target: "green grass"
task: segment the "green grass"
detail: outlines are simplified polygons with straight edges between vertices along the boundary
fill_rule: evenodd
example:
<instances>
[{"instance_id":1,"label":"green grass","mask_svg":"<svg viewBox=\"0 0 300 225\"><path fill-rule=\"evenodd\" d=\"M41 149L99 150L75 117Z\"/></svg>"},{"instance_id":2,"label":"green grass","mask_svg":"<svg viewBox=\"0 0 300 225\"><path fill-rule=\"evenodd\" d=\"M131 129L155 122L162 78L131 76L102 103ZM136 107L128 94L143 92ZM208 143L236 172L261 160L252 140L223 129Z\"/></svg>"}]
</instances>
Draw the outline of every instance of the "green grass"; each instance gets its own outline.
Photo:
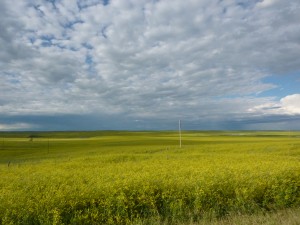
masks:
<instances>
[{"instance_id":1,"label":"green grass","mask_svg":"<svg viewBox=\"0 0 300 225\"><path fill-rule=\"evenodd\" d=\"M297 212L300 205L300 132L224 132L202 132L192 131L183 133L183 147L179 149L178 132L139 132L95 131L93 132L32 132L0 133L0 224L175 224L184 224L219 223L223 224L232 220L262 220L268 216L276 218L277 212ZM291 218L291 225L295 219L290 213L284 215Z\"/></svg>"}]
</instances>

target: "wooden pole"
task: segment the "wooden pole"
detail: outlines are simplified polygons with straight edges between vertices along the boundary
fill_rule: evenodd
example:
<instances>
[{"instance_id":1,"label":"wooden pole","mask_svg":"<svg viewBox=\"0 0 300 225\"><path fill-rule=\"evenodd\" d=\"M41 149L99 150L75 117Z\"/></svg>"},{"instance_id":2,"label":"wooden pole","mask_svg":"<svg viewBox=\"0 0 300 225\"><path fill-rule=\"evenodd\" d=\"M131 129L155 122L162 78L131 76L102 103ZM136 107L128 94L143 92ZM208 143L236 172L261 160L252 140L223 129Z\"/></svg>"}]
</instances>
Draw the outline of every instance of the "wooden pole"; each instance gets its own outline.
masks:
<instances>
[{"instance_id":1,"label":"wooden pole","mask_svg":"<svg viewBox=\"0 0 300 225\"><path fill-rule=\"evenodd\" d=\"M47 151L49 155L49 138L48 137L47 149L48 151Z\"/></svg>"},{"instance_id":2,"label":"wooden pole","mask_svg":"<svg viewBox=\"0 0 300 225\"><path fill-rule=\"evenodd\" d=\"M181 120L179 120L179 143L180 149L182 147L181 134Z\"/></svg>"}]
</instances>

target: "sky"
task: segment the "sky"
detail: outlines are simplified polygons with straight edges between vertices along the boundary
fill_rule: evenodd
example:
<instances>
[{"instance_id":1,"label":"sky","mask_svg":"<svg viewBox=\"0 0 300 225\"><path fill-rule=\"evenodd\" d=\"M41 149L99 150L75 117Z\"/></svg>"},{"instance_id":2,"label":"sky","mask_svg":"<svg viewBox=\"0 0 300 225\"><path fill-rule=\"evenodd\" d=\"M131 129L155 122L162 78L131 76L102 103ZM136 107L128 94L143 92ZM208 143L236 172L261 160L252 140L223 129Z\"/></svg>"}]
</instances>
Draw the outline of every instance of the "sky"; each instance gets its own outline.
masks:
<instances>
[{"instance_id":1,"label":"sky","mask_svg":"<svg viewBox=\"0 0 300 225\"><path fill-rule=\"evenodd\" d=\"M41 130L170 130L178 129L178 119L182 124L182 129L203 130L300 130L300 0L294 0L105 0L24 0L20 1L0 0L0 131Z\"/></svg>"}]
</instances>

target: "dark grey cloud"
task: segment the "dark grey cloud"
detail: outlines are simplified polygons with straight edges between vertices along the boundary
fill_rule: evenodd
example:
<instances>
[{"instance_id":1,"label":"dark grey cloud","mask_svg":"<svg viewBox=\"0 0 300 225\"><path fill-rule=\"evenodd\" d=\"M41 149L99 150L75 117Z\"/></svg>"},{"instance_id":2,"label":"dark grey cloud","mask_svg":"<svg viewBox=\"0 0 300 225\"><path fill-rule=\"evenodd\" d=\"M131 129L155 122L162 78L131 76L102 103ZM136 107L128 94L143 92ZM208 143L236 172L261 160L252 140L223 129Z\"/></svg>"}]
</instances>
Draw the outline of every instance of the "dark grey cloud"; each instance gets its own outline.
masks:
<instances>
[{"instance_id":1,"label":"dark grey cloud","mask_svg":"<svg viewBox=\"0 0 300 225\"><path fill-rule=\"evenodd\" d=\"M0 14L0 115L12 118L2 121L1 129L23 129L31 127L34 129L65 129L95 127L104 128L97 122L83 124L76 119L91 121L90 117L107 127L143 129L168 128L179 118L183 119L193 127L196 123L212 129L218 128L222 129L255 127L263 129L266 124L276 124L276 120L284 127L280 118L296 118L299 113L299 93L289 94L285 97L277 95L266 97L263 93L279 87L266 79L274 76L300 72L300 18L299 13L300 3L293 1L265 0L261 1L243 1L233 0L227 1L207 0L143 1L139 0L121 1L102 1L98 0L80 1L67 0L55 1L29 0L12 3L7 0L2 0ZM47 124L59 117L57 127ZM268 119L262 124L263 118L274 118L272 122ZM144 123L130 123L126 121L144 121ZM70 122L62 123L63 118Z\"/></svg>"}]
</instances>

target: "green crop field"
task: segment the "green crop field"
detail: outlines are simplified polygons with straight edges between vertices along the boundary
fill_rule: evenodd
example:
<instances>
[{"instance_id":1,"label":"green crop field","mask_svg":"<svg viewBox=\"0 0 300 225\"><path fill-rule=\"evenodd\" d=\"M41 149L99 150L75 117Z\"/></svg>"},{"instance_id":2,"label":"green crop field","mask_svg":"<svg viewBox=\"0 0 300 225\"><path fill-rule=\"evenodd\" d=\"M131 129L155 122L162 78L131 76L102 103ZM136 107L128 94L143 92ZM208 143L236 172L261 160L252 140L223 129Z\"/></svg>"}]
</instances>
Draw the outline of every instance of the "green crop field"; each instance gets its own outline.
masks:
<instances>
[{"instance_id":1,"label":"green crop field","mask_svg":"<svg viewBox=\"0 0 300 225\"><path fill-rule=\"evenodd\" d=\"M182 147L179 148L178 132L102 132L32 132L0 133L0 224L168 224L200 224L204 221L217 221L227 224L224 220L229 217L259 215L267 215L288 210L300 213L300 132L191 132L182 132ZM300 224L300 216L296 217L294 212L291 224Z\"/></svg>"}]
</instances>

